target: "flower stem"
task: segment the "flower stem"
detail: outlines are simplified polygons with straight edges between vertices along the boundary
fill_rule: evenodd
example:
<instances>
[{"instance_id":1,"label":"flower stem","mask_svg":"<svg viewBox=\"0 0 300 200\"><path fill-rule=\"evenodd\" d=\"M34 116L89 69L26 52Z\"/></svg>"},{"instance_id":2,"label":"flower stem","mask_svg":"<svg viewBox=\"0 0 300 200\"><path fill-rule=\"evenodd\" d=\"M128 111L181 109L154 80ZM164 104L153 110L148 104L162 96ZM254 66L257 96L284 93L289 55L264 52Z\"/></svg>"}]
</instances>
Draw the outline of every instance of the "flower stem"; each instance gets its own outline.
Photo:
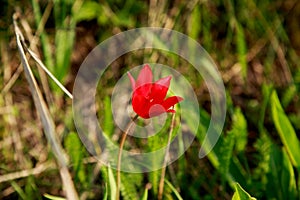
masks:
<instances>
[{"instance_id":1,"label":"flower stem","mask_svg":"<svg viewBox=\"0 0 300 200\"><path fill-rule=\"evenodd\" d=\"M166 167L169 155L169 150L170 146L171 138L175 123L175 113L172 113L172 119L171 123L168 137L168 141L167 145L166 152L164 159L163 167L161 173L161 178L159 183L158 200L161 200L163 195L164 185L164 180L166 171Z\"/></svg>"},{"instance_id":2,"label":"flower stem","mask_svg":"<svg viewBox=\"0 0 300 200\"><path fill-rule=\"evenodd\" d=\"M121 140L118 155L117 170L117 174L116 191L116 200L119 200L120 198L120 191L121 175L121 171L120 173L121 167L121 160L123 148L126 138L131 128L134 124L138 117L138 115L135 115L133 119L129 122L124 132L123 132Z\"/></svg>"}]
</instances>

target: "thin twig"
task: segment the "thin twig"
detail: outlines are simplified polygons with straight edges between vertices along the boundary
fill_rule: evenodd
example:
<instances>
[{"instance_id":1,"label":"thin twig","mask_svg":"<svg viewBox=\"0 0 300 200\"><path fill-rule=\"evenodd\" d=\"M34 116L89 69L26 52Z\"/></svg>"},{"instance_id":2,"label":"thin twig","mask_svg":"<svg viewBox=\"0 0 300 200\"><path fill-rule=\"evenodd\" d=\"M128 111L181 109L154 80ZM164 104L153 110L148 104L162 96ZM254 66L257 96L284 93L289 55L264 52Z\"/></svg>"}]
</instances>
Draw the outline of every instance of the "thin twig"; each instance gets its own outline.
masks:
<instances>
[{"instance_id":1,"label":"thin twig","mask_svg":"<svg viewBox=\"0 0 300 200\"><path fill-rule=\"evenodd\" d=\"M31 175L36 175L41 173L48 169L55 168L55 164L52 162L48 162L40 164L36 167L31 169L28 169L20 171L10 173L0 176L0 183L4 182L11 181L22 178L27 177Z\"/></svg>"},{"instance_id":2,"label":"thin twig","mask_svg":"<svg viewBox=\"0 0 300 200\"><path fill-rule=\"evenodd\" d=\"M163 195L164 185L164 181L166 170L166 166L168 161L169 155L169 151L170 145L172 134L175 124L175 113L172 113L172 119L171 123L168 137L168 141L167 145L166 152L164 159L163 167L161 173L161 178L159 183L158 200L161 200Z\"/></svg>"},{"instance_id":3,"label":"thin twig","mask_svg":"<svg viewBox=\"0 0 300 200\"><path fill-rule=\"evenodd\" d=\"M118 154L117 171L117 175L116 192L116 200L119 200L120 196L120 192L121 174L120 172L121 168L121 160L123 148L126 138L131 128L134 124L138 117L138 115L135 115L133 119L130 121L122 135L122 136L121 140Z\"/></svg>"},{"instance_id":4,"label":"thin twig","mask_svg":"<svg viewBox=\"0 0 300 200\"><path fill-rule=\"evenodd\" d=\"M24 31L29 42L29 49L31 49L38 54L38 49L37 45L39 40L40 35L44 30L45 25L50 15L53 5L54 4L50 1L47 5L44 12L36 31L33 36L32 32L33 32L26 18L20 18L20 24L21 24ZM38 72L40 77L41 83L41 85L45 94L45 97L48 104L52 104L53 100L49 84L46 73L39 66L38 68Z\"/></svg>"},{"instance_id":5,"label":"thin twig","mask_svg":"<svg viewBox=\"0 0 300 200\"><path fill-rule=\"evenodd\" d=\"M1 92L2 94L6 94L11 88L19 77L23 70L22 66L20 65L22 64L20 64L17 69L12 76L8 81L3 88Z\"/></svg>"},{"instance_id":6,"label":"thin twig","mask_svg":"<svg viewBox=\"0 0 300 200\"><path fill-rule=\"evenodd\" d=\"M73 99L73 97L71 93L59 82L56 78L47 68L35 53L28 48L26 48L26 49L32 57L38 64L47 74L63 91L66 94L72 99Z\"/></svg>"},{"instance_id":7,"label":"thin twig","mask_svg":"<svg viewBox=\"0 0 300 200\"><path fill-rule=\"evenodd\" d=\"M36 45L38 41L40 33L42 32L46 23L46 22L50 15L53 4L51 1L47 4L47 6L43 15L40 23L34 36L32 40L28 40L30 41L29 48L34 50L36 49ZM13 75L8 81L1 92L2 94L6 94L14 84L23 70L22 66L21 65L23 64L20 64L17 69ZM28 22L22 19L21 22L22 25L25 31L27 32L29 28Z\"/></svg>"}]
</instances>

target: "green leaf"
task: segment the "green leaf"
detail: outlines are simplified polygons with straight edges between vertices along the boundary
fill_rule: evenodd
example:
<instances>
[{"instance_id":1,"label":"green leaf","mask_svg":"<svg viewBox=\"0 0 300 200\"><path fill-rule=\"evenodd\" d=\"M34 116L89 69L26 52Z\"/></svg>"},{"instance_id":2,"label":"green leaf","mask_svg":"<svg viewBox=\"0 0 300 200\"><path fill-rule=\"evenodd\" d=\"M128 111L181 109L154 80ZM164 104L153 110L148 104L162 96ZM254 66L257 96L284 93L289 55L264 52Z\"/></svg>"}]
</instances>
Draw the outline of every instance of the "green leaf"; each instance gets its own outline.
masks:
<instances>
[{"instance_id":1,"label":"green leaf","mask_svg":"<svg viewBox=\"0 0 300 200\"><path fill-rule=\"evenodd\" d=\"M107 171L108 175L108 180L110 191L110 198L111 200L115 200L116 198L116 182L114 176L114 175L111 168L110 167L110 166L107 167L108 173Z\"/></svg>"},{"instance_id":2,"label":"green leaf","mask_svg":"<svg viewBox=\"0 0 300 200\"><path fill-rule=\"evenodd\" d=\"M111 108L111 101L110 97L106 96L105 95L104 102L104 106L103 113L104 111L103 125L103 129L104 133L108 136L112 136L112 135L114 131L114 126L112 113Z\"/></svg>"},{"instance_id":3,"label":"green leaf","mask_svg":"<svg viewBox=\"0 0 300 200\"><path fill-rule=\"evenodd\" d=\"M218 170L219 170L222 177L222 185L224 186L227 176L229 172L230 161L231 161L233 150L235 139L235 137L232 131L229 131L227 136L223 139L221 145L220 150L218 153L219 162L220 164Z\"/></svg>"},{"instance_id":4,"label":"green leaf","mask_svg":"<svg viewBox=\"0 0 300 200\"><path fill-rule=\"evenodd\" d=\"M200 9L198 5L196 5L193 10L190 16L188 24L188 30L189 36L195 39L197 39L201 31L201 14Z\"/></svg>"},{"instance_id":5,"label":"green leaf","mask_svg":"<svg viewBox=\"0 0 300 200\"><path fill-rule=\"evenodd\" d=\"M143 195L142 200L147 200L148 198L148 188L146 187Z\"/></svg>"},{"instance_id":6,"label":"green leaf","mask_svg":"<svg viewBox=\"0 0 300 200\"><path fill-rule=\"evenodd\" d=\"M103 200L107 200L108 198L108 187L106 182L105 187L105 191L104 195Z\"/></svg>"},{"instance_id":7,"label":"green leaf","mask_svg":"<svg viewBox=\"0 0 300 200\"><path fill-rule=\"evenodd\" d=\"M175 188L169 181L165 179L165 182L174 193L178 200L183 200L183 199L180 195L179 193Z\"/></svg>"},{"instance_id":8,"label":"green leaf","mask_svg":"<svg viewBox=\"0 0 300 200\"><path fill-rule=\"evenodd\" d=\"M236 139L236 145L235 143L236 149L239 153L240 152L244 151L245 148L247 143L247 138L248 134L247 129L247 122L240 108L237 108L234 113L233 118L233 127L231 131L234 135Z\"/></svg>"},{"instance_id":9,"label":"green leaf","mask_svg":"<svg viewBox=\"0 0 300 200\"><path fill-rule=\"evenodd\" d=\"M60 0L56 0L53 7L55 24L56 31L55 34L55 66L53 72L56 78L61 82L65 79L70 67L72 49L75 41L75 29L76 25L74 17L77 13L72 12L72 3L69 1ZM71 11L72 15L70 17L69 14Z\"/></svg>"},{"instance_id":10,"label":"green leaf","mask_svg":"<svg viewBox=\"0 0 300 200\"><path fill-rule=\"evenodd\" d=\"M285 171L283 171L281 178L282 179L281 184L281 186L284 190L284 199L296 199L297 193L295 176L293 167L291 162L290 161L286 151L283 148L283 160L282 164Z\"/></svg>"},{"instance_id":11,"label":"green leaf","mask_svg":"<svg viewBox=\"0 0 300 200\"><path fill-rule=\"evenodd\" d=\"M240 24L239 25L237 21L236 24L236 36L237 50L240 66L241 64L242 74L243 78L245 79L247 76L247 51L246 42L244 34L243 28Z\"/></svg>"},{"instance_id":12,"label":"green leaf","mask_svg":"<svg viewBox=\"0 0 300 200\"><path fill-rule=\"evenodd\" d=\"M54 60L52 56L52 50L51 52L52 47L50 41L50 40L46 32L43 30L40 34L41 39L41 43L43 52L43 56L45 61L46 66L53 72L54 68ZM32 7L33 9L36 26L37 28L42 22L42 15L40 7L39 2L38 0L32 0Z\"/></svg>"},{"instance_id":13,"label":"green leaf","mask_svg":"<svg viewBox=\"0 0 300 200\"><path fill-rule=\"evenodd\" d=\"M261 104L260 111L260 116L258 122L258 127L260 132L263 132L264 130L264 123L265 115L267 108L268 107L271 94L271 93L273 90L273 86L271 85L263 84L262 87L262 94L263 100Z\"/></svg>"},{"instance_id":14,"label":"green leaf","mask_svg":"<svg viewBox=\"0 0 300 200\"><path fill-rule=\"evenodd\" d=\"M26 200L27 199L29 198L25 193L21 187L15 182L13 182L15 181L11 182L11 184L13 188L18 194L21 198L22 199Z\"/></svg>"},{"instance_id":15,"label":"green leaf","mask_svg":"<svg viewBox=\"0 0 300 200\"><path fill-rule=\"evenodd\" d=\"M239 184L240 183L236 183L235 190L235 192L232 198L232 200L256 200L256 198L250 196Z\"/></svg>"},{"instance_id":16,"label":"green leaf","mask_svg":"<svg viewBox=\"0 0 300 200\"><path fill-rule=\"evenodd\" d=\"M80 22L82 21L95 19L100 15L102 16L103 11L101 5L99 3L92 1L85 1L74 17L74 18L76 22Z\"/></svg>"},{"instance_id":17,"label":"green leaf","mask_svg":"<svg viewBox=\"0 0 300 200\"><path fill-rule=\"evenodd\" d=\"M86 179L85 167L83 163L83 159L84 155L82 144L79 138L76 133L72 132L70 133L69 133L65 141L66 151L67 149L68 155L69 155L74 166L73 166L75 173L75 180L79 180L83 185L86 185L87 184Z\"/></svg>"},{"instance_id":18,"label":"green leaf","mask_svg":"<svg viewBox=\"0 0 300 200\"><path fill-rule=\"evenodd\" d=\"M273 91L272 95L271 96L271 107L273 120L276 128L278 132L283 144L286 149L291 160L294 166L300 169L300 156L299 158L300 152L300 144L294 129L292 126L281 105L278 97L276 91Z\"/></svg>"},{"instance_id":19,"label":"green leaf","mask_svg":"<svg viewBox=\"0 0 300 200\"><path fill-rule=\"evenodd\" d=\"M48 199L55 200L66 200L66 199L61 197L55 196L48 194L44 194L44 197Z\"/></svg>"},{"instance_id":20,"label":"green leaf","mask_svg":"<svg viewBox=\"0 0 300 200\"><path fill-rule=\"evenodd\" d=\"M64 29L58 29L56 32L55 41L56 49L55 54L56 62L56 66L54 69L54 74L57 79L61 82L65 79L68 72L70 66L71 56L72 51L75 37L75 31L72 27L68 26L65 26Z\"/></svg>"},{"instance_id":21,"label":"green leaf","mask_svg":"<svg viewBox=\"0 0 300 200\"><path fill-rule=\"evenodd\" d=\"M272 145L270 154L269 167L269 171L267 175L268 181L266 190L268 199L289 199L291 200L296 199L296 193L297 195L295 176L293 168L288 156L287 153L283 147L283 151L275 145Z\"/></svg>"}]
</instances>

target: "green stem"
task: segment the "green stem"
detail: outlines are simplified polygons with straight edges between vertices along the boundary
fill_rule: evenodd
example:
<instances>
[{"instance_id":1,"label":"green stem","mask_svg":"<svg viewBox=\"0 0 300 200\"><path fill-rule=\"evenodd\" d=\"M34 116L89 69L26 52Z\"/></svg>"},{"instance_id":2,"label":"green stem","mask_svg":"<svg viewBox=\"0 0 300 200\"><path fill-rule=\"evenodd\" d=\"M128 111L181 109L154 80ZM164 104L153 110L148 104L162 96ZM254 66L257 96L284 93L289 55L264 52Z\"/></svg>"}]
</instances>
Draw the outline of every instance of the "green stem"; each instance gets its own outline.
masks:
<instances>
[{"instance_id":1,"label":"green stem","mask_svg":"<svg viewBox=\"0 0 300 200\"><path fill-rule=\"evenodd\" d=\"M171 138L175 123L175 113L172 114L172 119L171 123L168 137L168 141L167 145L166 152L164 159L163 167L161 173L161 177L159 185L158 198L158 200L161 200L163 195L164 185L164 180L166 171L166 167L169 155L169 150L170 146Z\"/></svg>"},{"instance_id":2,"label":"green stem","mask_svg":"<svg viewBox=\"0 0 300 200\"><path fill-rule=\"evenodd\" d=\"M120 170L121 168L121 160L123 148L126 138L131 128L134 124L138 117L138 115L135 115L133 119L129 122L124 132L123 132L121 140L118 154L117 171L117 175L116 192L116 200L119 200L120 198L120 192L121 174Z\"/></svg>"}]
</instances>

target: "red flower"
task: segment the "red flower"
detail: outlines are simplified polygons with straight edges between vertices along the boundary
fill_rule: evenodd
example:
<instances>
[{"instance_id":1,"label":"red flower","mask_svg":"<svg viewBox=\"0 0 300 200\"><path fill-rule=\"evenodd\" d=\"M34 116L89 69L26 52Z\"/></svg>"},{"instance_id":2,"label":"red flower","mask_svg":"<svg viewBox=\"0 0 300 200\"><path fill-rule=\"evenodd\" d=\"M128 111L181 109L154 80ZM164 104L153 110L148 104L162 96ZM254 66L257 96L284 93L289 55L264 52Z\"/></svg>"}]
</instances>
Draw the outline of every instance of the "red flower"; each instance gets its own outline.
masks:
<instances>
[{"instance_id":1,"label":"red flower","mask_svg":"<svg viewBox=\"0 0 300 200\"><path fill-rule=\"evenodd\" d=\"M170 83L172 77L168 76L159 80L154 83L152 81L153 75L151 69L149 65L145 65L138 76L137 81L135 81L131 74L128 72L129 79L130 79L133 91L132 98L132 103L133 109L139 116L143 118L147 118L154 117L166 112L170 112L174 113L176 111L172 107L179 102L184 99L178 96L173 96L165 99Z\"/></svg>"}]
</instances>

